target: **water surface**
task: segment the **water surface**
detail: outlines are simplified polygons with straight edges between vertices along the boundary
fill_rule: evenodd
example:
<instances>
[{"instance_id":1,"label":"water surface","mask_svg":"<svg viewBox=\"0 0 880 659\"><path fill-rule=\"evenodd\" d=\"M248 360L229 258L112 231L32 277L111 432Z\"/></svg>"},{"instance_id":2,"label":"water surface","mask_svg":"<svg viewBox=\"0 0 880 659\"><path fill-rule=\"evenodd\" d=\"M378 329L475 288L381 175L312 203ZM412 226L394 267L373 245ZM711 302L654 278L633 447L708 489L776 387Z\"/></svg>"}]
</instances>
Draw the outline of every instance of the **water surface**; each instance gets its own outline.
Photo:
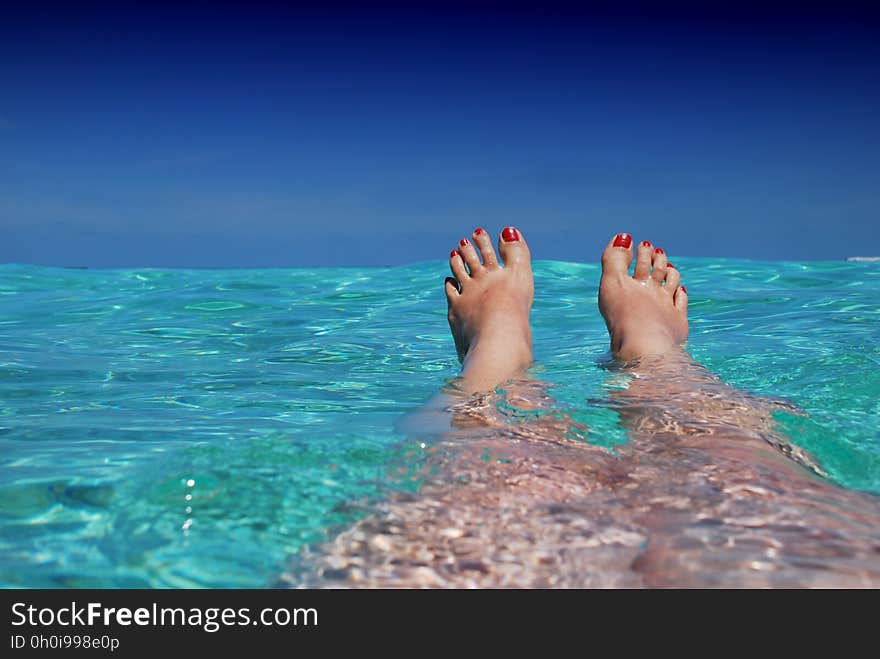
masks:
<instances>
[{"instance_id":1,"label":"water surface","mask_svg":"<svg viewBox=\"0 0 880 659\"><path fill-rule=\"evenodd\" d=\"M75 270L9 265L0 268L0 585L52 587L257 587L273 583L289 558L307 544L315 546L362 515L387 494L387 467L406 459L394 421L421 405L458 370L446 323L443 290L444 264L439 262L396 268L272 270ZM675 259L690 293L691 355L729 382L755 394L787 398L809 416L777 412L777 420L792 442L810 451L834 481L849 488L880 493L880 267L875 263L764 263L710 259ZM576 439L612 448L629 440L610 395L621 387L606 367L607 338L595 305L599 266L541 261L535 267L537 296L533 317L537 378L550 384L555 406L591 431Z\"/></svg>"}]
</instances>

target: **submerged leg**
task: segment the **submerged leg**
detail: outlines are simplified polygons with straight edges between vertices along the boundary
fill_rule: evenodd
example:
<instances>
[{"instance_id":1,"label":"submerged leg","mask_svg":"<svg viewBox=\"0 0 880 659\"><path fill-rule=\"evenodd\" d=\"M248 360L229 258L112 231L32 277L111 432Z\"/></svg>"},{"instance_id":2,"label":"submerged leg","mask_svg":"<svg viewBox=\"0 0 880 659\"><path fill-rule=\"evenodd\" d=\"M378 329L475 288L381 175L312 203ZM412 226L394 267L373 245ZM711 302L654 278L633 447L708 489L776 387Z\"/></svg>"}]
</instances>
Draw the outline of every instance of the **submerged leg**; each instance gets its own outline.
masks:
<instances>
[{"instance_id":1,"label":"submerged leg","mask_svg":"<svg viewBox=\"0 0 880 659\"><path fill-rule=\"evenodd\" d=\"M628 431L629 443L621 452L631 480L618 503L628 510L650 540L634 566L649 585L706 586L875 586L880 580L880 558L876 551L880 537L880 508L877 497L845 490L818 476L824 472L808 453L790 442L777 428L772 413L784 405L748 394L724 383L692 360L682 347L688 333L687 298L678 270L671 266L662 250L645 241L638 246L633 277L627 271L633 256L632 238L620 233L605 247L599 303L621 371L631 376L628 388L612 395L612 402Z\"/></svg>"},{"instance_id":2,"label":"submerged leg","mask_svg":"<svg viewBox=\"0 0 880 659\"><path fill-rule=\"evenodd\" d=\"M775 430L771 413L782 405L746 393L724 383L693 360L683 348L688 332L688 297L679 272L668 260L664 250L644 240L636 249L636 262L633 276L627 271L633 258L633 242L630 234L618 234L609 241L602 255L603 269L599 292L599 307L608 328L612 351L619 360L620 369L631 377L628 389L614 394L613 398L635 441L652 439L654 433L671 432L674 436L684 438L708 435L736 435L738 440L768 443L817 473L823 472L806 452L793 445Z\"/></svg>"},{"instance_id":3,"label":"submerged leg","mask_svg":"<svg viewBox=\"0 0 880 659\"><path fill-rule=\"evenodd\" d=\"M534 295L534 287L529 248L522 234L515 227L507 227L499 234L497 254L487 232L481 228L474 229L470 240L463 237L448 259L453 276L445 279L449 324L462 370L458 379L435 396L422 408L407 415L396 424L399 433L409 435L435 435L449 431L451 427L472 424L491 425L490 415L475 394L483 394L484 400L503 382L511 395L527 401L532 400L536 384L522 377L532 362L532 343L529 317Z\"/></svg>"}]
</instances>

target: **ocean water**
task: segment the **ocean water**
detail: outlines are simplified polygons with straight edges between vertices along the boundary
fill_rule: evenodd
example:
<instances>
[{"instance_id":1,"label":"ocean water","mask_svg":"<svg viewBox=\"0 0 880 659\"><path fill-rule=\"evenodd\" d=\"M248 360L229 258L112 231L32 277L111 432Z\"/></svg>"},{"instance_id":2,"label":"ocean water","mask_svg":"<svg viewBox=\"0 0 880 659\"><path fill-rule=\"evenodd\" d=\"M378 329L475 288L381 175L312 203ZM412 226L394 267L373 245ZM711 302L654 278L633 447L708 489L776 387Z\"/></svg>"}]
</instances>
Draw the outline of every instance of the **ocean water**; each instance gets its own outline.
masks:
<instances>
[{"instance_id":1,"label":"ocean water","mask_svg":"<svg viewBox=\"0 0 880 659\"><path fill-rule=\"evenodd\" d=\"M389 464L399 464L404 437L395 431L395 421L421 405L458 372L446 322L443 289L446 263L436 262L396 268L271 270L78 270L0 265L0 584L5 587L254 587L272 584L290 556L351 524L387 493ZM778 412L776 419L792 442L810 451L834 481L846 487L880 494L880 266L876 263L779 263L675 258L690 293L691 355L728 382L756 394L789 399L808 416ZM548 384L559 408L592 430L586 440L612 448L628 440L614 405L606 404L614 379L606 368L607 337L596 307L597 265L538 261L533 320L537 377Z\"/></svg>"}]
</instances>

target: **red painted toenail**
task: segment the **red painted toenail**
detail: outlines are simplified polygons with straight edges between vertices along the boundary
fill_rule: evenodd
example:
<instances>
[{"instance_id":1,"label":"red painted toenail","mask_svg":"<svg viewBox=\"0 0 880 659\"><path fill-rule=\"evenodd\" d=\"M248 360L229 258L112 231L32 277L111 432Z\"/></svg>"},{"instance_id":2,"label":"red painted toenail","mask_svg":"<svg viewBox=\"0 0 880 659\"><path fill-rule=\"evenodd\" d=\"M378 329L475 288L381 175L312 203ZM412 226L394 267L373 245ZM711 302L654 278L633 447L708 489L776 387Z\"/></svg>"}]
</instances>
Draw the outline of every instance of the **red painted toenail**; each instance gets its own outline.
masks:
<instances>
[{"instance_id":1,"label":"red painted toenail","mask_svg":"<svg viewBox=\"0 0 880 659\"><path fill-rule=\"evenodd\" d=\"M507 227L501 232L502 239L506 242L512 242L519 241L520 237L517 230L512 227Z\"/></svg>"},{"instance_id":2,"label":"red painted toenail","mask_svg":"<svg viewBox=\"0 0 880 659\"><path fill-rule=\"evenodd\" d=\"M651 247L652 245L653 244L649 241L645 240L640 244L644 247Z\"/></svg>"},{"instance_id":3,"label":"red painted toenail","mask_svg":"<svg viewBox=\"0 0 880 659\"><path fill-rule=\"evenodd\" d=\"M687 291L686 287L682 285L680 288L683 293L687 294Z\"/></svg>"},{"instance_id":4,"label":"red painted toenail","mask_svg":"<svg viewBox=\"0 0 880 659\"><path fill-rule=\"evenodd\" d=\"M460 241L460 246L464 247L470 244L468 240L466 238L462 238Z\"/></svg>"},{"instance_id":5,"label":"red painted toenail","mask_svg":"<svg viewBox=\"0 0 880 659\"><path fill-rule=\"evenodd\" d=\"M622 247L628 249L631 245L632 239L631 235L626 233L616 234L613 244L614 247Z\"/></svg>"},{"instance_id":6,"label":"red painted toenail","mask_svg":"<svg viewBox=\"0 0 880 659\"><path fill-rule=\"evenodd\" d=\"M663 254L665 253L663 249L661 247L657 247L656 249L655 247L655 253L659 254Z\"/></svg>"},{"instance_id":7,"label":"red painted toenail","mask_svg":"<svg viewBox=\"0 0 880 659\"><path fill-rule=\"evenodd\" d=\"M476 228L474 232L475 235L481 235L485 233L484 229L480 228Z\"/></svg>"},{"instance_id":8,"label":"red painted toenail","mask_svg":"<svg viewBox=\"0 0 880 659\"><path fill-rule=\"evenodd\" d=\"M675 266L671 263L667 263L667 267L670 268L675 269Z\"/></svg>"},{"instance_id":9,"label":"red painted toenail","mask_svg":"<svg viewBox=\"0 0 880 659\"><path fill-rule=\"evenodd\" d=\"M455 250L452 250L450 254L450 258L454 258L455 257L460 256L460 255L459 251L454 249Z\"/></svg>"}]
</instances>

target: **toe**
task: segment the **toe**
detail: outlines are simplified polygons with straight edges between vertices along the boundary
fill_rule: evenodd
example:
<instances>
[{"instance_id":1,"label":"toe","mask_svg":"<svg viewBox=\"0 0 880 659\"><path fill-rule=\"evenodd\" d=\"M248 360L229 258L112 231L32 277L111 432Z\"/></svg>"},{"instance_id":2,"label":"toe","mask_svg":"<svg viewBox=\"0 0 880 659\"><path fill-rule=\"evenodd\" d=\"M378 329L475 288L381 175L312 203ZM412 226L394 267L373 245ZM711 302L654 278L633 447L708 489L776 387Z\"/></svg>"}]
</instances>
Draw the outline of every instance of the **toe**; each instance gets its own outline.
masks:
<instances>
[{"instance_id":1,"label":"toe","mask_svg":"<svg viewBox=\"0 0 880 659\"><path fill-rule=\"evenodd\" d=\"M460 253L457 249L450 252L450 268L454 276L461 286L463 287L465 283L469 278L465 265Z\"/></svg>"},{"instance_id":2,"label":"toe","mask_svg":"<svg viewBox=\"0 0 880 659\"><path fill-rule=\"evenodd\" d=\"M683 312L687 312L688 298L686 287L682 285L677 288L674 295L673 302L675 308Z\"/></svg>"},{"instance_id":3,"label":"toe","mask_svg":"<svg viewBox=\"0 0 880 659\"><path fill-rule=\"evenodd\" d=\"M466 238L461 238L458 249L463 259L467 266L471 276L476 276L482 273L483 267L478 254L472 243Z\"/></svg>"},{"instance_id":4,"label":"toe","mask_svg":"<svg viewBox=\"0 0 880 659\"><path fill-rule=\"evenodd\" d=\"M456 279L452 277L446 277L445 284L445 291L448 303L451 305L460 295L458 284Z\"/></svg>"},{"instance_id":5,"label":"toe","mask_svg":"<svg viewBox=\"0 0 880 659\"><path fill-rule=\"evenodd\" d=\"M649 241L645 240L640 243L637 249L636 256L636 263L633 278L640 280L647 280L651 274L651 265L653 250L653 246Z\"/></svg>"},{"instance_id":6,"label":"toe","mask_svg":"<svg viewBox=\"0 0 880 659\"><path fill-rule=\"evenodd\" d=\"M619 233L610 240L605 249L602 256L602 264L603 274L609 274L626 275L633 257L632 238L630 234L626 233Z\"/></svg>"},{"instance_id":7,"label":"toe","mask_svg":"<svg viewBox=\"0 0 880 659\"><path fill-rule=\"evenodd\" d=\"M679 272L672 263L667 263L665 290L671 295L674 293L680 282L681 277Z\"/></svg>"},{"instance_id":8,"label":"toe","mask_svg":"<svg viewBox=\"0 0 880 659\"><path fill-rule=\"evenodd\" d=\"M517 267L523 265L528 265L530 262L530 254L528 246L522 234L515 227L506 227L501 233L498 240L499 252L506 268Z\"/></svg>"},{"instance_id":9,"label":"toe","mask_svg":"<svg viewBox=\"0 0 880 659\"><path fill-rule=\"evenodd\" d=\"M658 247L654 249L652 264L652 278L660 285L666 277L667 271L667 258L665 252L662 248Z\"/></svg>"},{"instance_id":10,"label":"toe","mask_svg":"<svg viewBox=\"0 0 880 659\"><path fill-rule=\"evenodd\" d=\"M483 228L478 228L473 231L472 237L481 254L484 268L493 269L499 267L497 257L488 233Z\"/></svg>"}]
</instances>

